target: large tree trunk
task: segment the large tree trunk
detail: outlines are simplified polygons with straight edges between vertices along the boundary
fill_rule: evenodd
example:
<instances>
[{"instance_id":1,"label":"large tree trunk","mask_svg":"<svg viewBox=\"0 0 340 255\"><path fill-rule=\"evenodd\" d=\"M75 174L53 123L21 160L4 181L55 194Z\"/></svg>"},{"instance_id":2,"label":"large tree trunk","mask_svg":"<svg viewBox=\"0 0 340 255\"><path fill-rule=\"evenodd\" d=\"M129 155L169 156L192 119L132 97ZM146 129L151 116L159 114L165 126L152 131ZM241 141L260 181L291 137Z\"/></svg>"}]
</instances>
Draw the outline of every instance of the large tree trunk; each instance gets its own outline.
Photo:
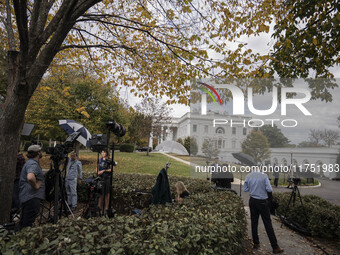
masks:
<instances>
[{"instance_id":1,"label":"large tree trunk","mask_svg":"<svg viewBox=\"0 0 340 255\"><path fill-rule=\"evenodd\" d=\"M13 183L15 175L16 165L16 157L20 142L20 136L24 121L25 111L30 98L29 88L27 83L19 82L25 80L18 74L16 74L18 59L18 53L10 50L8 60L8 74L9 80L8 91L5 104L5 108L1 117L0 118L0 203L1 207L0 212L0 224L9 221L12 198Z\"/></svg>"},{"instance_id":2,"label":"large tree trunk","mask_svg":"<svg viewBox=\"0 0 340 255\"><path fill-rule=\"evenodd\" d=\"M0 224L9 220L9 215L11 206L13 183L15 174L16 158L18 147L19 149L20 136L28 103L33 93L50 64L60 48L65 38L76 22L77 18L83 14L90 8L101 0L70 0L66 1L62 1L56 14L46 27L48 14L53 5L54 1L34 1L32 10L28 19L27 1L13 1L13 7L15 14L20 44L20 52L13 51L16 47L9 42L11 51L9 51L8 75L9 79L5 104L3 106L3 112L0 118ZM10 7L12 1L6 1L6 8L8 17L7 24L7 28L9 37L12 29L10 19L11 8Z\"/></svg>"}]
</instances>

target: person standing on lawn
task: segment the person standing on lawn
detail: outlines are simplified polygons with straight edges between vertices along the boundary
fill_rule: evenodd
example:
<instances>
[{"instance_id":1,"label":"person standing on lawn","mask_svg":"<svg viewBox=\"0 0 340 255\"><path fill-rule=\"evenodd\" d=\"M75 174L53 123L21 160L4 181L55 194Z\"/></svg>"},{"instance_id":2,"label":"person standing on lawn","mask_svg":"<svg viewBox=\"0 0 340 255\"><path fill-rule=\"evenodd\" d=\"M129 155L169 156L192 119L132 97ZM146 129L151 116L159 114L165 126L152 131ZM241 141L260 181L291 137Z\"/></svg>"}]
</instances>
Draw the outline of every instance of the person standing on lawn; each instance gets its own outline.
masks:
<instances>
[{"instance_id":1,"label":"person standing on lawn","mask_svg":"<svg viewBox=\"0 0 340 255\"><path fill-rule=\"evenodd\" d=\"M77 208L77 183L80 183L82 176L82 166L81 162L77 159L77 154L73 151L70 156L72 157L68 160L68 164L67 171L65 181L65 185L67 196L67 201L68 205L72 208L72 211L75 211Z\"/></svg>"}]
</instances>

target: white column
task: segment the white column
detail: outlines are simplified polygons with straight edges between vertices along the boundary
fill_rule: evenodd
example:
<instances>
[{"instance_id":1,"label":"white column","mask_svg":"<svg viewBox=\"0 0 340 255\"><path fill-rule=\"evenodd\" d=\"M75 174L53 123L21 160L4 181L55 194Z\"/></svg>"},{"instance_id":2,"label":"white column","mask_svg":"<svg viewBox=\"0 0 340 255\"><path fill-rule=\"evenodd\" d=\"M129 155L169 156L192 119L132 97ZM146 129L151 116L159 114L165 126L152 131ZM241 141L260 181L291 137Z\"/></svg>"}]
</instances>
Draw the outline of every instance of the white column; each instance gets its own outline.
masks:
<instances>
[{"instance_id":1,"label":"white column","mask_svg":"<svg viewBox=\"0 0 340 255\"><path fill-rule=\"evenodd\" d=\"M149 143L149 147L153 148L153 135L151 131L150 136Z\"/></svg>"}]
</instances>

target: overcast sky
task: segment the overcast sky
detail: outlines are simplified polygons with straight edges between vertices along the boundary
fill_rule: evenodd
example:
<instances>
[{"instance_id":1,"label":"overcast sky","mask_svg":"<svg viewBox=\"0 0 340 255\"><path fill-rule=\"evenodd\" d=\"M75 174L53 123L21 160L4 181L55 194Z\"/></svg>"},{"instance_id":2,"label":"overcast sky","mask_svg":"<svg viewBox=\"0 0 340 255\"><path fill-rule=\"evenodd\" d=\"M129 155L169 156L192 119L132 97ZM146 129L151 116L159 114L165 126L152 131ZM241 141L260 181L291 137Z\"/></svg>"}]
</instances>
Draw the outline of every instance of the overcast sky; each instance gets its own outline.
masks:
<instances>
[{"instance_id":1,"label":"overcast sky","mask_svg":"<svg viewBox=\"0 0 340 255\"><path fill-rule=\"evenodd\" d=\"M279 103L274 113L267 116L258 116L251 113L248 108L247 99L245 101L245 116L251 117L253 119L261 119L267 124L272 124L268 120L266 123L265 119L279 119L280 121L275 121L275 123L292 143L297 144L308 139L310 129L321 129L319 130L330 129L340 131L338 126L337 119L340 114L340 79L335 80L339 87L331 91L333 100L327 103L319 99L317 100L311 100L302 105L313 115L309 116L305 116L295 105L287 105L287 116L281 116L281 104ZM271 108L272 104L272 93L267 93L263 95L253 95L254 109L263 110ZM222 106L218 105L208 104L207 109L217 112L222 113L226 111L231 115L233 110L232 101ZM285 119L295 119L298 124L296 127L285 127L281 125L281 121ZM301 84L301 79L298 84L294 84L295 87L307 87L306 83ZM192 109L200 109L200 105L192 105ZM299 93L296 97L300 97ZM291 125L291 122L286 124Z\"/></svg>"},{"instance_id":2,"label":"overcast sky","mask_svg":"<svg viewBox=\"0 0 340 255\"><path fill-rule=\"evenodd\" d=\"M337 118L340 114L340 88L337 88L332 92L333 97L333 101L328 103L322 102L319 100L312 100L305 104L306 108L312 113L312 116L305 116L297 110L294 110L292 115L284 117L280 115L280 111L276 111L270 118L276 118L280 119L287 118L295 118L298 122L298 126L294 128L281 128L283 133L289 138L292 143L298 143L307 140L309 131L311 128L318 129L338 129ZM251 49L255 52L259 52L261 54L267 54L272 47L274 41L271 37L273 30L273 23L270 26L270 31L268 34L262 33L261 36L241 37L237 43L237 44L229 44L231 48L235 46L239 43L247 43L246 47ZM123 87L120 94L122 98L128 101L129 105L134 106L142 100L130 93L128 88ZM267 95L254 97L254 106L261 108L261 104L264 108L271 106L272 97ZM189 106L175 104L170 106L173 108L173 117L180 117L191 110ZM337 83L340 87L340 67L338 66L331 69L331 70L337 79ZM231 113L231 106L228 105L223 107L229 107ZM249 113L247 107L245 107L246 113ZM165 96L164 101L168 100ZM214 58L218 58L218 56L213 56ZM280 109L279 105L277 109Z\"/></svg>"}]
</instances>

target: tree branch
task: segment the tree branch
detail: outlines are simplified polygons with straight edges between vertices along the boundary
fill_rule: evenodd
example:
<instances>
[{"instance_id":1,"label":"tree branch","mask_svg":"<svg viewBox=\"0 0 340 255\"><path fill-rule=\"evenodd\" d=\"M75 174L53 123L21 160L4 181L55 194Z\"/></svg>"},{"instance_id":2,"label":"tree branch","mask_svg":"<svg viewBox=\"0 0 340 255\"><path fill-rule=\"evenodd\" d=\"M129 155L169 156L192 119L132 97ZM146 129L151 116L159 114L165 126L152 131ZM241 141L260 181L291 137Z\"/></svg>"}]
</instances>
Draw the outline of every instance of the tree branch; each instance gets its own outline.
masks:
<instances>
[{"instance_id":1,"label":"tree branch","mask_svg":"<svg viewBox=\"0 0 340 255\"><path fill-rule=\"evenodd\" d=\"M78 28L74 28L76 27L72 28L74 30L86 33L91 36L103 42L108 45L109 45L111 44L102 38L84 29Z\"/></svg>"},{"instance_id":2,"label":"tree branch","mask_svg":"<svg viewBox=\"0 0 340 255\"><path fill-rule=\"evenodd\" d=\"M116 18L130 22L140 26L146 27L150 28L151 26L144 24L140 22L129 19L118 15L106 14L85 14L80 16L80 17L84 17L89 19L106 18ZM155 27L157 27L156 25Z\"/></svg>"},{"instance_id":3,"label":"tree branch","mask_svg":"<svg viewBox=\"0 0 340 255\"><path fill-rule=\"evenodd\" d=\"M54 33L56 33L57 29L62 25L61 23L65 24L66 21L61 22L67 13L67 12L74 10L71 7L75 5L75 0L71 0L67 1L63 1L58 11L51 21L43 31L43 29L45 25L46 20L41 19L38 25L40 31L42 27L42 31L39 34L34 43L31 44L29 56L30 56L30 61L33 62L37 56L42 47L52 35ZM49 2L51 4L52 2L53 1ZM48 10L47 13L48 15Z\"/></svg>"},{"instance_id":4,"label":"tree branch","mask_svg":"<svg viewBox=\"0 0 340 255\"><path fill-rule=\"evenodd\" d=\"M30 40L33 41L37 40L39 36L43 31L45 27L47 20L48 14L55 1L56 0L48 0L50 1L44 0L38 0L34 2L34 3L32 16L30 24L30 31L29 29ZM33 45L35 44L34 42Z\"/></svg>"},{"instance_id":5,"label":"tree branch","mask_svg":"<svg viewBox=\"0 0 340 255\"><path fill-rule=\"evenodd\" d=\"M71 44L73 45L67 45L60 47L60 51L67 49L78 48L78 49L95 48L112 49L122 48L125 49L129 49L129 48L123 45L119 45L115 46L109 45L98 44L88 45L87 44L83 45L75 45Z\"/></svg>"},{"instance_id":6,"label":"tree branch","mask_svg":"<svg viewBox=\"0 0 340 255\"><path fill-rule=\"evenodd\" d=\"M24 77L26 76L27 59L29 42L28 37L27 13L27 1L25 0L15 0L13 1L14 5L14 8L16 16L17 24L19 33L20 43L20 60L19 71L21 75L19 76Z\"/></svg>"},{"instance_id":7,"label":"tree branch","mask_svg":"<svg viewBox=\"0 0 340 255\"><path fill-rule=\"evenodd\" d=\"M90 58L90 59L94 64L96 66L97 68L97 66L93 60L91 53L89 49L89 47L86 48L86 49ZM88 45L86 41L81 32L81 31L78 30L78 34L79 33L81 37L83 42L84 42L85 46L88 46Z\"/></svg>"},{"instance_id":8,"label":"tree branch","mask_svg":"<svg viewBox=\"0 0 340 255\"><path fill-rule=\"evenodd\" d=\"M42 11L40 10L41 6L42 0L35 0L33 6L32 14L31 16L29 32L30 39L30 41L32 37L35 37L36 30L37 28L37 24L40 12Z\"/></svg>"},{"instance_id":9,"label":"tree branch","mask_svg":"<svg viewBox=\"0 0 340 255\"><path fill-rule=\"evenodd\" d=\"M10 0L6 0L5 6L6 10L6 19L5 21L2 17L2 20L6 28L8 36L9 50L11 51L15 51L16 49L15 44L15 40L14 33L12 25L12 18L11 13Z\"/></svg>"}]
</instances>

